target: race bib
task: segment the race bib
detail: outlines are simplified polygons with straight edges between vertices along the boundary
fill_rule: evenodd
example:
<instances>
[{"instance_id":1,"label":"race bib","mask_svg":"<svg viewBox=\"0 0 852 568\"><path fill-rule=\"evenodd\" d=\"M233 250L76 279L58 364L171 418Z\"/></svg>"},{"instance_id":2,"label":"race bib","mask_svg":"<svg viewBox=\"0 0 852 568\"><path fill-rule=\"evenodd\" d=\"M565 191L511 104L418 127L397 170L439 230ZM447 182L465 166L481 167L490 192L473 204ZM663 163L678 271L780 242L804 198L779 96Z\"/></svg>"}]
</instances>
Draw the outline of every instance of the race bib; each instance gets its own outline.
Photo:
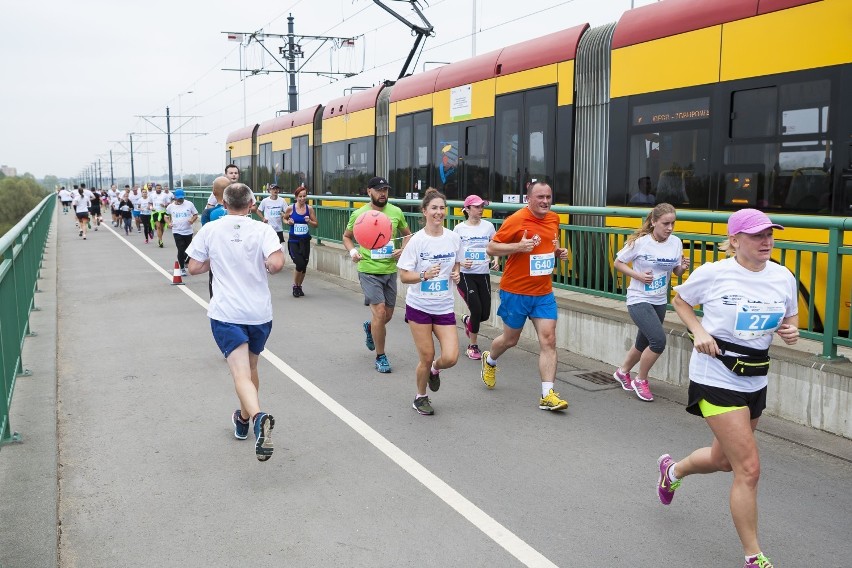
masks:
<instances>
[{"instance_id":1,"label":"race bib","mask_svg":"<svg viewBox=\"0 0 852 568\"><path fill-rule=\"evenodd\" d=\"M394 249L392 242L390 242L382 248L374 249L370 250L371 258L375 260L392 258L393 253Z\"/></svg>"},{"instance_id":2,"label":"race bib","mask_svg":"<svg viewBox=\"0 0 852 568\"><path fill-rule=\"evenodd\" d=\"M740 301L737 305L737 311L733 333L735 337L742 339L750 339L770 334L780 327L784 314L785 308L784 304L768 304Z\"/></svg>"},{"instance_id":3,"label":"race bib","mask_svg":"<svg viewBox=\"0 0 852 568\"><path fill-rule=\"evenodd\" d=\"M433 295L446 295L449 291L449 279L430 279L432 280L421 281L420 288L421 293Z\"/></svg>"},{"instance_id":4,"label":"race bib","mask_svg":"<svg viewBox=\"0 0 852 568\"><path fill-rule=\"evenodd\" d=\"M464 259L473 261L475 265L481 263L488 261L488 257L484 248L472 248L465 250Z\"/></svg>"},{"instance_id":5,"label":"race bib","mask_svg":"<svg viewBox=\"0 0 852 568\"><path fill-rule=\"evenodd\" d=\"M300 224L298 223L293 225L294 235L300 236L305 235L309 233L309 226L306 224ZM376 258L374 254L372 258Z\"/></svg>"},{"instance_id":6,"label":"race bib","mask_svg":"<svg viewBox=\"0 0 852 568\"><path fill-rule=\"evenodd\" d=\"M644 288L645 292L655 294L660 294L667 290L667 274L663 273L655 276L651 283L644 284Z\"/></svg>"},{"instance_id":7,"label":"race bib","mask_svg":"<svg viewBox=\"0 0 852 568\"><path fill-rule=\"evenodd\" d=\"M555 266L555 257L553 252L544 254L530 255L530 276L547 276L551 275Z\"/></svg>"}]
</instances>

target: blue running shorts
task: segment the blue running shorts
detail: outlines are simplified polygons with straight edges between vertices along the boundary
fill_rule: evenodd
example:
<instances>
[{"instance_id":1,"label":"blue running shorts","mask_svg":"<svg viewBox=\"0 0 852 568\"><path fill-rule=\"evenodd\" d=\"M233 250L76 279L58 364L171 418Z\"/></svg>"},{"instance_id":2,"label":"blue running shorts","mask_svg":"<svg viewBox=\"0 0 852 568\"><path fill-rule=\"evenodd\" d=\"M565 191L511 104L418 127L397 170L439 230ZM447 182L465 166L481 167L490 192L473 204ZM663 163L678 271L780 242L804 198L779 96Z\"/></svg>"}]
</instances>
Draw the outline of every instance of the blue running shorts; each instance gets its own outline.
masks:
<instances>
[{"instance_id":1,"label":"blue running shorts","mask_svg":"<svg viewBox=\"0 0 852 568\"><path fill-rule=\"evenodd\" d=\"M211 330L218 347L226 358L237 348L247 342L250 353L260 354L263 350L272 328L272 321L257 325L234 324L211 319Z\"/></svg>"},{"instance_id":2,"label":"blue running shorts","mask_svg":"<svg viewBox=\"0 0 852 568\"><path fill-rule=\"evenodd\" d=\"M522 329L527 318L534 319L558 319L558 313L554 293L550 293L542 296L533 296L516 294L499 290L500 304L497 313L503 321L504 325L514 329Z\"/></svg>"}]
</instances>

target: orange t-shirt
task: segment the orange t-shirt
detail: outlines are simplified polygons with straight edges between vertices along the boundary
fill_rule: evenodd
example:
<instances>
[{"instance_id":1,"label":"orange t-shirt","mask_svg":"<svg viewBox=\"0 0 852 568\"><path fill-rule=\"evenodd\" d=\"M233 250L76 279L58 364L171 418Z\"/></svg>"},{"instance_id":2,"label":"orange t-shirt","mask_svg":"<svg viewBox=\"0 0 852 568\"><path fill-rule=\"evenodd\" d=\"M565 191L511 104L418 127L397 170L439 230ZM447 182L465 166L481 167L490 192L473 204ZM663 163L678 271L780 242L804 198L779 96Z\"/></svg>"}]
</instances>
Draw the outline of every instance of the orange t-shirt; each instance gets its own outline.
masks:
<instances>
[{"instance_id":1,"label":"orange t-shirt","mask_svg":"<svg viewBox=\"0 0 852 568\"><path fill-rule=\"evenodd\" d=\"M556 260L553 239L557 238L559 229L559 216L550 210L543 219L537 218L527 207L515 212L505 220L493 238L496 243L519 243L526 229L528 238L538 235L542 241L530 252L519 252L508 256L499 289L512 293L533 296L542 296L552 292L552 275Z\"/></svg>"}]
</instances>

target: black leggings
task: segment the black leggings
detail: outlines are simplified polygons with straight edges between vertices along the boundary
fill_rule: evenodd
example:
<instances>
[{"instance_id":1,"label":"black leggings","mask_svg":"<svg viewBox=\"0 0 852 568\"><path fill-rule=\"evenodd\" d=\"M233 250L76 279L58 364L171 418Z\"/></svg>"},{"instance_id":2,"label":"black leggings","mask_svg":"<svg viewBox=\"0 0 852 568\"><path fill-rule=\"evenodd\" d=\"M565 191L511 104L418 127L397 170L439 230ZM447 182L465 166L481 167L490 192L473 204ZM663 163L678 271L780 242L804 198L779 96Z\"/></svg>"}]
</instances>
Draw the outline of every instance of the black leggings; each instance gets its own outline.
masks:
<instances>
[{"instance_id":1,"label":"black leggings","mask_svg":"<svg viewBox=\"0 0 852 568\"><path fill-rule=\"evenodd\" d=\"M466 303L470 312L469 324L471 333L479 334L480 323L490 317L491 307L491 297L490 274L477 274L461 273L459 282L457 288L462 298Z\"/></svg>"},{"instance_id":2,"label":"black leggings","mask_svg":"<svg viewBox=\"0 0 852 568\"><path fill-rule=\"evenodd\" d=\"M188 235L183 235L174 233L173 235L177 250L177 258L180 268L185 268L188 258L186 251L192 240L193 236L192 234Z\"/></svg>"},{"instance_id":3,"label":"black leggings","mask_svg":"<svg viewBox=\"0 0 852 568\"><path fill-rule=\"evenodd\" d=\"M141 223L143 229L145 239L151 238L152 240L154 236L154 232L151 226L151 215L140 215Z\"/></svg>"},{"instance_id":4,"label":"black leggings","mask_svg":"<svg viewBox=\"0 0 852 568\"><path fill-rule=\"evenodd\" d=\"M308 239L295 240L291 238L288 242L288 248L289 254L295 265L295 270L298 272L305 273L309 259L310 249L310 240Z\"/></svg>"}]
</instances>

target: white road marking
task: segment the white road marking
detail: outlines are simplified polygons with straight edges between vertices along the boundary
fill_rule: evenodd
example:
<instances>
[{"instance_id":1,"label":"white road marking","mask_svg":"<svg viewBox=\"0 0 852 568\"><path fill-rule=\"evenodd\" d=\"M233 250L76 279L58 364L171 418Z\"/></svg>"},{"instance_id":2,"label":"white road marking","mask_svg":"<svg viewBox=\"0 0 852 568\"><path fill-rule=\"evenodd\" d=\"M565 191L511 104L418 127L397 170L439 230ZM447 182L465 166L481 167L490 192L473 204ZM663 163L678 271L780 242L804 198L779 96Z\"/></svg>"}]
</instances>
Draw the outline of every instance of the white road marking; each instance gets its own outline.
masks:
<instances>
[{"instance_id":1,"label":"white road marking","mask_svg":"<svg viewBox=\"0 0 852 568\"><path fill-rule=\"evenodd\" d=\"M486 535L525 565L531 568L557 568L555 564L474 504L410 456L340 404L268 349L260 355L278 369L286 376L396 464L456 511ZM170 281L174 276L161 267L111 227L106 228ZM185 285L178 288L206 310L209 304Z\"/></svg>"}]
</instances>

